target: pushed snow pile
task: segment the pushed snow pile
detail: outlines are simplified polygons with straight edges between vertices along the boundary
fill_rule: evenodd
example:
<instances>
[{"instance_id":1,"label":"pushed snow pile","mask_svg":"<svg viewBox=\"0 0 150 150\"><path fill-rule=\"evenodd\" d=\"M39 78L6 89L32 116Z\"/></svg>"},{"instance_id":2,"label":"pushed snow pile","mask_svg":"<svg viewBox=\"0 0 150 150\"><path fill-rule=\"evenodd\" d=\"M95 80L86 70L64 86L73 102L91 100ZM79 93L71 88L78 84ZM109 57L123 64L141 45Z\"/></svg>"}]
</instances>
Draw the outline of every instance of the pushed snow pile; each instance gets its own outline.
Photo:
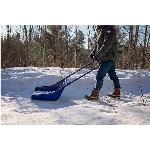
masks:
<instances>
[{"instance_id":1,"label":"pushed snow pile","mask_svg":"<svg viewBox=\"0 0 150 150\"><path fill-rule=\"evenodd\" d=\"M113 91L113 83L107 75L104 79L103 87L100 92L99 96L101 100L88 101L84 99L84 95L89 94L94 86L96 82L95 78L97 70L93 71L65 88L60 98L56 101L45 101L31 100L30 98L35 88L35 87L46 86L52 85L59 81L73 72L77 70L77 68L68 68L62 69L58 67L47 67L43 68L31 67L17 67L13 68L1 69L1 124L16 124L21 125L29 124L27 125L38 124L53 124L78 125L76 124L92 125L96 124L99 125L106 124L104 125L131 124L150 124L150 70L116 70L121 84L121 99L115 99L105 96ZM83 68L83 70L75 74L68 79L68 83L76 78L77 78L89 70Z\"/></svg>"}]
</instances>

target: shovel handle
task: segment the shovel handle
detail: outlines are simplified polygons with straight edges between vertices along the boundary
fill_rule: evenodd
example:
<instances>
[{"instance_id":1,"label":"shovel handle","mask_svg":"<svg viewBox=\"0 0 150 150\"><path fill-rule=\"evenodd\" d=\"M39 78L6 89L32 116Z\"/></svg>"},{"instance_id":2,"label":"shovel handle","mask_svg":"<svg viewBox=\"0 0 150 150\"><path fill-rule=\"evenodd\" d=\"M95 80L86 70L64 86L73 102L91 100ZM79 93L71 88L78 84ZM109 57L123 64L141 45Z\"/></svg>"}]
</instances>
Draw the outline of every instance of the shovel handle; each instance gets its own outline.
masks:
<instances>
[{"instance_id":1,"label":"shovel handle","mask_svg":"<svg viewBox=\"0 0 150 150\"><path fill-rule=\"evenodd\" d=\"M101 64L98 65L84 74L80 76L74 80L66 84L65 87L69 85L82 77L91 72L95 69L99 67L100 65Z\"/></svg>"},{"instance_id":2,"label":"shovel handle","mask_svg":"<svg viewBox=\"0 0 150 150\"><path fill-rule=\"evenodd\" d=\"M83 66L83 67L72 73L66 77L64 78L66 79L72 75L76 73L86 67L90 65L94 62L94 58L91 62Z\"/></svg>"}]
</instances>

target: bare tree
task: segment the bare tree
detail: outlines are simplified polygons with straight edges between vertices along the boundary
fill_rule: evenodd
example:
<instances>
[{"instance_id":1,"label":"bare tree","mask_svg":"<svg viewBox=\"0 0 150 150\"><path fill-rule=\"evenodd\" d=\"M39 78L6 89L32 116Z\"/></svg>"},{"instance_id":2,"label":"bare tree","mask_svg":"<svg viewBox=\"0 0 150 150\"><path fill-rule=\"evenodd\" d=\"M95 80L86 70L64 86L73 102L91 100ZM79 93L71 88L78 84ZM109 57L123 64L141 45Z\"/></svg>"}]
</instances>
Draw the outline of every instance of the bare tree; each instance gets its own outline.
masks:
<instances>
[{"instance_id":1,"label":"bare tree","mask_svg":"<svg viewBox=\"0 0 150 150\"><path fill-rule=\"evenodd\" d=\"M142 53L142 68L145 68L145 62L146 52L146 48L147 34L147 29L148 25L145 25L144 39L144 43Z\"/></svg>"},{"instance_id":2,"label":"bare tree","mask_svg":"<svg viewBox=\"0 0 150 150\"><path fill-rule=\"evenodd\" d=\"M135 37L134 44L134 58L135 68L137 69L138 64L137 59L137 45L138 37L139 29L139 25L136 25Z\"/></svg>"},{"instance_id":3,"label":"bare tree","mask_svg":"<svg viewBox=\"0 0 150 150\"><path fill-rule=\"evenodd\" d=\"M28 52L29 54L28 49L29 44L28 41L28 34L27 27L28 26L24 25L25 37L26 37L25 42L26 47L25 50L25 62L24 66L28 66L28 59L29 61Z\"/></svg>"}]
</instances>

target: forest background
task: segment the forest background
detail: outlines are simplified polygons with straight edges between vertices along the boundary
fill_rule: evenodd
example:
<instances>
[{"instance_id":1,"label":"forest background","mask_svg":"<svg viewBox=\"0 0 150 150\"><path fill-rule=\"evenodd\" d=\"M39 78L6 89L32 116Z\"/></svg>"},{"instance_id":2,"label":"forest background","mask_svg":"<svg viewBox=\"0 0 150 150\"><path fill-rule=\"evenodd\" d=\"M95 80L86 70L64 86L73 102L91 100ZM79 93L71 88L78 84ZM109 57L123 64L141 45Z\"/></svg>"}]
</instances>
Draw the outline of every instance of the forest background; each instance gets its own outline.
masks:
<instances>
[{"instance_id":1,"label":"forest background","mask_svg":"<svg viewBox=\"0 0 150 150\"><path fill-rule=\"evenodd\" d=\"M69 67L77 68L82 66L92 60L89 57L91 51L93 50L96 44L97 36L96 29L96 25L2 25L1 28L1 68L18 67L26 67L30 66L41 67L52 67L71 68ZM116 25L117 36L119 53L119 60L117 64L117 69L150 69L150 25Z\"/></svg>"}]
</instances>

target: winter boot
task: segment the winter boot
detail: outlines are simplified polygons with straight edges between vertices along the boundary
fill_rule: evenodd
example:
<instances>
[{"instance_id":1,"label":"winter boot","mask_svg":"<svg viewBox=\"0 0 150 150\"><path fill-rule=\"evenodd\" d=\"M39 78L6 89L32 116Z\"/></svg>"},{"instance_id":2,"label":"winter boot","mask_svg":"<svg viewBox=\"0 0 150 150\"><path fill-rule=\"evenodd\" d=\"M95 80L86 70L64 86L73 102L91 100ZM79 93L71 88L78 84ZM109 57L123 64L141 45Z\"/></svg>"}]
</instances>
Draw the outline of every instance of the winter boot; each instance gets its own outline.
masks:
<instances>
[{"instance_id":1,"label":"winter boot","mask_svg":"<svg viewBox=\"0 0 150 150\"><path fill-rule=\"evenodd\" d=\"M98 90L95 88L93 88L92 93L89 95L85 95L85 97L84 98L88 100L98 100L99 98L99 94L100 90Z\"/></svg>"},{"instance_id":2,"label":"winter boot","mask_svg":"<svg viewBox=\"0 0 150 150\"><path fill-rule=\"evenodd\" d=\"M114 92L112 94L108 94L108 96L120 98L120 88L114 88Z\"/></svg>"}]
</instances>

